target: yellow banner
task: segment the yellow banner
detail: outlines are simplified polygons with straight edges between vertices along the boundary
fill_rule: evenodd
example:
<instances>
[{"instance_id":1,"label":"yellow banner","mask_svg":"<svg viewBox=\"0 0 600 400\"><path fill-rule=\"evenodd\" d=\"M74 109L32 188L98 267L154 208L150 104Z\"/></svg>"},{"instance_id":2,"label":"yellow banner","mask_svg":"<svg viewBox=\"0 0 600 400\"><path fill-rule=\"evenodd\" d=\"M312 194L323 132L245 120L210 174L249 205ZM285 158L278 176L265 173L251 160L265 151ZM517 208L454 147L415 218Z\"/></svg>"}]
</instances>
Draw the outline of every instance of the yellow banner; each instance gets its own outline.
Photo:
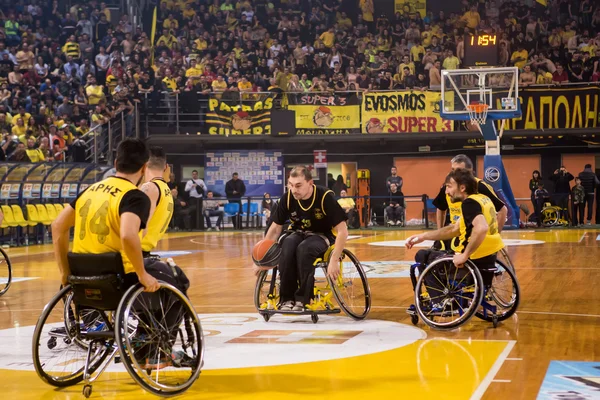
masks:
<instances>
[{"instance_id":1,"label":"yellow banner","mask_svg":"<svg viewBox=\"0 0 600 400\"><path fill-rule=\"evenodd\" d=\"M426 0L395 0L395 12L407 13L411 14L416 12L420 13L421 17L426 17Z\"/></svg>"},{"instance_id":2,"label":"yellow banner","mask_svg":"<svg viewBox=\"0 0 600 400\"><path fill-rule=\"evenodd\" d=\"M341 106L296 105L289 105L287 109L295 111L296 129L326 129L330 130L343 129L360 129L360 108L358 104L357 105Z\"/></svg>"},{"instance_id":3,"label":"yellow banner","mask_svg":"<svg viewBox=\"0 0 600 400\"><path fill-rule=\"evenodd\" d=\"M414 132L430 132L453 131L453 121L443 119L439 116L441 93L437 92L403 91L402 92L364 93L362 104L362 133L391 133ZM451 108L453 100L453 92L446 94L446 102Z\"/></svg>"}]
</instances>

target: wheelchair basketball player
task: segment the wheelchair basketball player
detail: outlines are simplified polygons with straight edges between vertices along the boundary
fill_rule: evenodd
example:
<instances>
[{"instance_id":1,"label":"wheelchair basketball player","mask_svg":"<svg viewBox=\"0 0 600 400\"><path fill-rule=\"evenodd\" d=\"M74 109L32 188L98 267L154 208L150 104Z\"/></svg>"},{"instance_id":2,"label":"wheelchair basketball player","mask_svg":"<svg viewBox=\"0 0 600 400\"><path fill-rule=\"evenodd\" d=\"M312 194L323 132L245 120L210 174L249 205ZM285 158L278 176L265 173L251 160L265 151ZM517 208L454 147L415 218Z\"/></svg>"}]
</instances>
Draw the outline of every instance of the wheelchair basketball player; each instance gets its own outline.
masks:
<instances>
[{"instance_id":1,"label":"wheelchair basketball player","mask_svg":"<svg viewBox=\"0 0 600 400\"><path fill-rule=\"evenodd\" d=\"M436 222L439 229L448 224L457 222L460 215L461 204L452 202L446 191L446 183L441 186L439 193L433 201L433 205L437 208L436 213ZM498 223L498 231L501 233L506 220L508 209L502 200L500 200L491 187L481 179L475 177L477 184L477 192L486 196L491 200L496 210ZM451 169L454 170L459 168L466 169L473 172L473 164L470 158L464 154L460 154L451 159ZM434 248L438 250L450 250L450 241L439 241L434 244Z\"/></svg>"},{"instance_id":2,"label":"wheelchair basketball player","mask_svg":"<svg viewBox=\"0 0 600 400\"><path fill-rule=\"evenodd\" d=\"M435 231L414 235L407 239L406 246L409 250L415 245L426 240L451 240L451 250L454 254L453 258L454 266L459 269L470 259L480 271L485 286L491 285L496 261L497 252L505 247L499 232L499 225L496 215L495 204L486 196L477 192L478 182L469 169L456 168L446 177L446 193L453 204L460 205L458 221ZM440 257L448 255L446 251L428 249L419 251L414 260L420 264L418 268L421 274L428 264ZM435 277L426 280L430 298L443 297L443 289ZM454 272L446 271L446 276Z\"/></svg>"},{"instance_id":3,"label":"wheelchair basketball player","mask_svg":"<svg viewBox=\"0 0 600 400\"><path fill-rule=\"evenodd\" d=\"M313 183L311 172L306 167L295 167L290 173L288 184L288 191L280 200L276 208L271 214L271 224L264 239L277 241L282 233L284 224L289 220L291 233L282 240L282 249L279 263L281 311L304 311L306 305L309 305L313 297L315 266L315 260L323 255L331 245L335 244L326 273L335 281L339 273L339 260L346 243L348 232L346 222L346 214L336 200L332 191Z\"/></svg>"}]
</instances>

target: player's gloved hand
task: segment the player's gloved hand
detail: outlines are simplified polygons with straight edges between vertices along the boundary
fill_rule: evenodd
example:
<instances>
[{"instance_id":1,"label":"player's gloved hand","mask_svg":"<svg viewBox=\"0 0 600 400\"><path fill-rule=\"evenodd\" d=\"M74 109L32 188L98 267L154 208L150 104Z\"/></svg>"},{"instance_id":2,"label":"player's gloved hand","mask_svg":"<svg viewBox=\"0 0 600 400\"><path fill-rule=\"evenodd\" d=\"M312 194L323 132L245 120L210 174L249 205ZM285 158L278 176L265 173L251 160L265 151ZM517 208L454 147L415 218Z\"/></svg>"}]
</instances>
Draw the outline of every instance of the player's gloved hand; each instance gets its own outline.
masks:
<instances>
[{"instance_id":1,"label":"player's gloved hand","mask_svg":"<svg viewBox=\"0 0 600 400\"><path fill-rule=\"evenodd\" d=\"M157 280L152 276L146 272L144 272L144 274L140 276L138 276L140 283L144 286L145 290L145 292L153 292L157 291L160 287L160 286Z\"/></svg>"}]
</instances>

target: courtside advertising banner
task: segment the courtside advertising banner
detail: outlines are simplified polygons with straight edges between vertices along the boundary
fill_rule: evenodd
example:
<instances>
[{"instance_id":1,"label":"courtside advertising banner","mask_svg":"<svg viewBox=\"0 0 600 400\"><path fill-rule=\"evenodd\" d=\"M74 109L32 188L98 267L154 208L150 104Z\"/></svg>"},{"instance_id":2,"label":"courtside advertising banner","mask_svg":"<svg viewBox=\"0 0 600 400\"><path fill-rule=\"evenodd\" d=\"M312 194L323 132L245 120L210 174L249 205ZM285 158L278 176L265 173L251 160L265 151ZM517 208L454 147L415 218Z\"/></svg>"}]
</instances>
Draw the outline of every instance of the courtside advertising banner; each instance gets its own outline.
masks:
<instances>
[{"instance_id":1,"label":"courtside advertising banner","mask_svg":"<svg viewBox=\"0 0 600 400\"><path fill-rule=\"evenodd\" d=\"M362 103L362 132L371 134L378 133L400 133L423 132L435 132L452 131L454 126L453 121L442 119L439 113L441 96L440 92L405 91L397 92L364 93ZM445 101L452 101L453 96L450 92Z\"/></svg>"},{"instance_id":2,"label":"courtside advertising banner","mask_svg":"<svg viewBox=\"0 0 600 400\"><path fill-rule=\"evenodd\" d=\"M358 97L354 94L344 96L340 95L335 95L311 93L289 93L288 98L289 104L288 109L295 112L296 135L335 135L356 133L360 133L360 107Z\"/></svg>"}]
</instances>

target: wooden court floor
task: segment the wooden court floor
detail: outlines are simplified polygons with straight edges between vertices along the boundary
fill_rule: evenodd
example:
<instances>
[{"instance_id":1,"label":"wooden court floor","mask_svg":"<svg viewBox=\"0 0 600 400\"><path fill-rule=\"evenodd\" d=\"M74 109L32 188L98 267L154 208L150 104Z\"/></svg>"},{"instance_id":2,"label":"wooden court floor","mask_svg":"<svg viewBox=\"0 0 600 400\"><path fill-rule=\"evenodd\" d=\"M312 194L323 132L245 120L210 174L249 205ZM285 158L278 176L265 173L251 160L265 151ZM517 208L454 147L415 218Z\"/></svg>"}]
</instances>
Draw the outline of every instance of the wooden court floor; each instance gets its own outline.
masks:
<instances>
[{"instance_id":1,"label":"wooden court floor","mask_svg":"<svg viewBox=\"0 0 600 400\"><path fill-rule=\"evenodd\" d=\"M414 328L405 310L414 300L407 270L417 250L405 250L402 240L416 231L352 231L348 246L369 269L373 306L366 321L355 322L344 316L322 318L316 326L306 317L275 317L266 324L253 307L255 278L249 266L252 245L262 237L258 232L173 233L160 243L161 255L174 259L186 272L191 281L190 298L201 316L206 338L205 367L198 381L182 398L199 399L253 399L257 398L302 399L536 399L551 361L600 361L600 264L600 230L579 229L575 230L511 231L503 233L521 285L521 303L517 314L494 329L490 324L474 318L461 328L450 332L433 331L421 323ZM32 328L45 305L59 288L59 277L50 245L8 249L16 280L7 294L0 298L0 373L3 397L14 399L81 399L81 385L58 390L43 383L34 372L31 357ZM112 367L95 383L92 398L140 399L153 397L136 386L119 365ZM245 340L257 331L261 340Z\"/></svg>"}]
</instances>

